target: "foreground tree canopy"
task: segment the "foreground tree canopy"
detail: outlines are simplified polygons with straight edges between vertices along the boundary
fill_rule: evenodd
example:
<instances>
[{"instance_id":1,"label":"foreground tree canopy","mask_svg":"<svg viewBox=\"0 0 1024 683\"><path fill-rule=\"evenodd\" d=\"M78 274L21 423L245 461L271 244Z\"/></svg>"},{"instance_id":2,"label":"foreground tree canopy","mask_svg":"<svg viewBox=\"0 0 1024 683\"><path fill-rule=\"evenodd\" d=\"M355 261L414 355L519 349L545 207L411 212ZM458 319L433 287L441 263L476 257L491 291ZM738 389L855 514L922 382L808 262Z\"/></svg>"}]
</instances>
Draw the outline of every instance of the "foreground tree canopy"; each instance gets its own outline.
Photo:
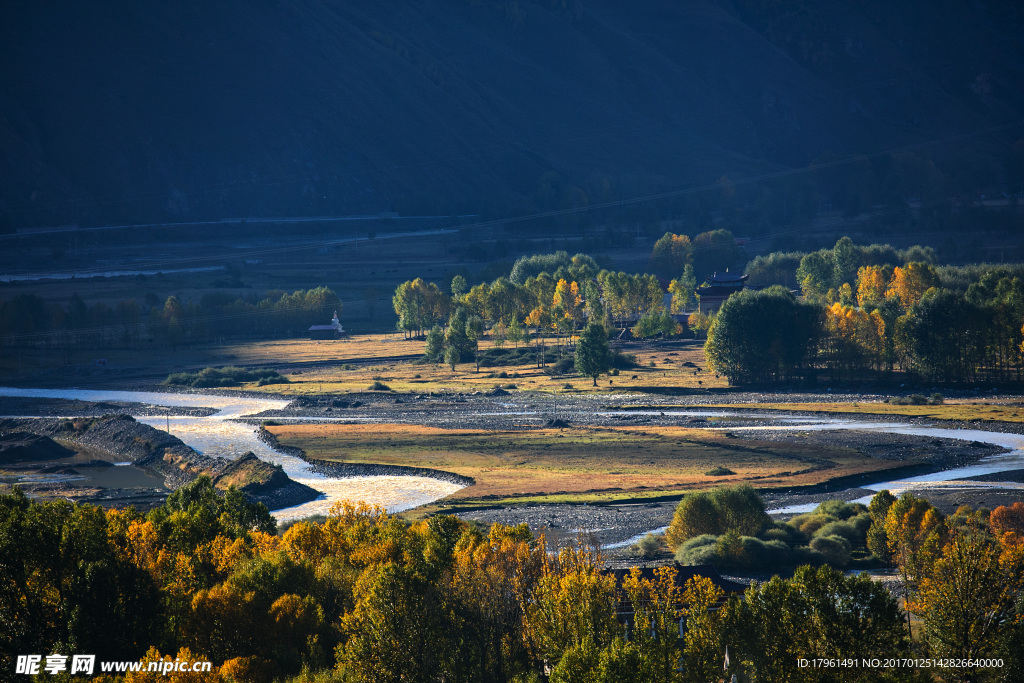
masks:
<instances>
[{"instance_id":1,"label":"foreground tree canopy","mask_svg":"<svg viewBox=\"0 0 1024 683\"><path fill-rule=\"evenodd\" d=\"M447 515L411 524L364 505L338 505L323 523L298 522L278 536L263 506L250 506L235 492L221 497L202 479L186 487L148 515L59 502L34 503L18 491L0 498L0 666L11 672L17 654L95 653L100 660L161 659L162 654L215 663L203 681L267 682L272 681L572 681L703 682L733 675L756 681L858 681L929 680L910 671L859 669L836 678L831 671L800 668L799 658L884 656L1002 657L1003 668L941 671L944 680L1020 680L1024 635L1021 594L1024 559L1024 505L988 513L963 509L947 519L918 498L879 495L869 514L840 501L822 505L830 515L865 514L877 526L904 583L909 606L926 625L915 651L898 601L879 583L823 566L797 568L792 579L775 578L727 599L706 577L679 584L673 567L662 567L646 578L634 569L619 586L594 552L575 546L552 552L525 527L492 526L487 532ZM726 489L687 505L688 532L772 533L756 492ZM123 681L150 681L153 675L128 674ZM727 670L722 667L727 645L731 656Z\"/></svg>"}]
</instances>

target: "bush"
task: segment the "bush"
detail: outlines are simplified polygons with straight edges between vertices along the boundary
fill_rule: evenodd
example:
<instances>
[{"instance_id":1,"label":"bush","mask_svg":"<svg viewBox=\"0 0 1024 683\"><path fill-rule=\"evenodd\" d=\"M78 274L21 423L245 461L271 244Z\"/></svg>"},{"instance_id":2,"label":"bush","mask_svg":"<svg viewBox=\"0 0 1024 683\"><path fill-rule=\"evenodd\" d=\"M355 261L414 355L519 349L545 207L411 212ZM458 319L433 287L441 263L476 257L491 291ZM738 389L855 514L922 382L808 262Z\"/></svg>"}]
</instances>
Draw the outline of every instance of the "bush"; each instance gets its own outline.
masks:
<instances>
[{"instance_id":1,"label":"bush","mask_svg":"<svg viewBox=\"0 0 1024 683\"><path fill-rule=\"evenodd\" d=\"M716 550L716 543L717 537L710 535L702 535L684 543L677 551L675 557L680 564L687 565L719 564L719 559Z\"/></svg>"},{"instance_id":2,"label":"bush","mask_svg":"<svg viewBox=\"0 0 1024 683\"><path fill-rule=\"evenodd\" d=\"M613 369L623 370L635 368L641 366L638 362L635 354L625 354L617 351L612 353L611 360L611 365Z\"/></svg>"},{"instance_id":3,"label":"bush","mask_svg":"<svg viewBox=\"0 0 1024 683\"><path fill-rule=\"evenodd\" d=\"M821 515L814 513L806 513L808 514L799 515L791 519L789 523L797 529L806 537L811 537L822 527L831 522L836 520L826 515Z\"/></svg>"},{"instance_id":4,"label":"bush","mask_svg":"<svg viewBox=\"0 0 1024 683\"><path fill-rule=\"evenodd\" d=\"M865 539L864 535L858 532L854 525L844 521L833 521L819 528L815 533L815 537L836 536L842 537L850 543L851 547L864 545Z\"/></svg>"},{"instance_id":5,"label":"bush","mask_svg":"<svg viewBox=\"0 0 1024 683\"><path fill-rule=\"evenodd\" d=\"M707 476L726 476L733 475L736 473L728 468L722 466L718 466L704 473Z\"/></svg>"},{"instance_id":6,"label":"bush","mask_svg":"<svg viewBox=\"0 0 1024 683\"><path fill-rule=\"evenodd\" d=\"M850 557L851 545L849 541L841 536L817 536L813 538L810 544L811 549L821 554L821 555L827 563L837 568L843 568L849 563Z\"/></svg>"},{"instance_id":7,"label":"bush","mask_svg":"<svg viewBox=\"0 0 1024 683\"><path fill-rule=\"evenodd\" d=\"M378 380L376 380L370 385L369 390L387 391L391 391L391 387Z\"/></svg>"},{"instance_id":8,"label":"bush","mask_svg":"<svg viewBox=\"0 0 1024 683\"><path fill-rule=\"evenodd\" d=\"M522 346L518 348L491 348L480 353L480 367L496 367L522 365L531 365L537 363L538 351L536 347ZM558 358L556 349L544 349L544 363L554 363Z\"/></svg>"},{"instance_id":9,"label":"bush","mask_svg":"<svg viewBox=\"0 0 1024 683\"><path fill-rule=\"evenodd\" d=\"M772 526L764 531L760 537L767 541L773 541L777 540L785 542L788 546L796 546L807 542L807 537L799 531L796 527L784 522L773 522Z\"/></svg>"},{"instance_id":10,"label":"bush","mask_svg":"<svg viewBox=\"0 0 1024 683\"><path fill-rule=\"evenodd\" d=\"M944 396L940 393L937 392L932 394L928 399L928 405L942 405L944 402Z\"/></svg>"},{"instance_id":11,"label":"bush","mask_svg":"<svg viewBox=\"0 0 1024 683\"><path fill-rule=\"evenodd\" d=\"M892 397L887 400L888 403L892 405L928 405L930 400L922 394L912 394L905 397Z\"/></svg>"},{"instance_id":12,"label":"bush","mask_svg":"<svg viewBox=\"0 0 1024 683\"><path fill-rule=\"evenodd\" d=\"M872 523L872 518L868 512L864 512L846 520L853 525L862 539L866 539L867 533Z\"/></svg>"},{"instance_id":13,"label":"bush","mask_svg":"<svg viewBox=\"0 0 1024 683\"><path fill-rule=\"evenodd\" d=\"M828 516L838 520L845 520L856 515L867 511L866 506L858 503L851 503L839 500L828 500L819 504L815 510L815 514Z\"/></svg>"},{"instance_id":14,"label":"bush","mask_svg":"<svg viewBox=\"0 0 1024 683\"><path fill-rule=\"evenodd\" d=\"M772 522L766 513L763 501L753 488L746 483L737 486L716 488L709 492L698 492L687 494L677 506L674 517L666 536L666 541L670 546L678 546L689 538L703 534L718 534L733 531L741 535L755 536Z\"/></svg>"},{"instance_id":15,"label":"bush","mask_svg":"<svg viewBox=\"0 0 1024 683\"><path fill-rule=\"evenodd\" d=\"M166 385L186 386L201 388L237 386L247 382L257 382L260 387L269 384L289 383L288 379L277 372L269 369L248 370L244 368L232 366L218 368L208 367L198 372L183 372L170 374L162 383Z\"/></svg>"},{"instance_id":16,"label":"bush","mask_svg":"<svg viewBox=\"0 0 1024 683\"><path fill-rule=\"evenodd\" d=\"M645 559L652 559L658 556L662 551L664 547L663 538L652 533L648 533L640 539L634 547L634 554Z\"/></svg>"},{"instance_id":17,"label":"bush","mask_svg":"<svg viewBox=\"0 0 1024 683\"><path fill-rule=\"evenodd\" d=\"M548 367L548 374L557 375L575 374L575 367L574 358L570 357L560 359Z\"/></svg>"}]
</instances>

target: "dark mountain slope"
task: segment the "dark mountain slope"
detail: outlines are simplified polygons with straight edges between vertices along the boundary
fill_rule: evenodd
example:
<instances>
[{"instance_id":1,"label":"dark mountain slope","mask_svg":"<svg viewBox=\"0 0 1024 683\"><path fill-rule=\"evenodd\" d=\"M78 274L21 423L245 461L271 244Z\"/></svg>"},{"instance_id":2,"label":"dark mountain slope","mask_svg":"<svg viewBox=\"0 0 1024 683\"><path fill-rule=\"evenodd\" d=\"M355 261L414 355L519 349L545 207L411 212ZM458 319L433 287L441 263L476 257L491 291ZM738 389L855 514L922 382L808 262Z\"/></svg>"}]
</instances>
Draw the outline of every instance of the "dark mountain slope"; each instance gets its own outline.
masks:
<instances>
[{"instance_id":1,"label":"dark mountain slope","mask_svg":"<svg viewBox=\"0 0 1024 683\"><path fill-rule=\"evenodd\" d=\"M626 3L609 0L572 2L404 1L357 3L334 0L104 1L41 0L5 8L0 28L0 209L8 226L124 221L183 220L245 216L457 211L504 214L597 202L775 169L803 166L826 153L869 152L989 127L1022 118L1024 60L1020 16L1013 6L950 0L939 2L772 2L761 0ZM971 140L971 159L994 178L1001 173L1001 147L1021 135L1020 129Z\"/></svg>"}]
</instances>

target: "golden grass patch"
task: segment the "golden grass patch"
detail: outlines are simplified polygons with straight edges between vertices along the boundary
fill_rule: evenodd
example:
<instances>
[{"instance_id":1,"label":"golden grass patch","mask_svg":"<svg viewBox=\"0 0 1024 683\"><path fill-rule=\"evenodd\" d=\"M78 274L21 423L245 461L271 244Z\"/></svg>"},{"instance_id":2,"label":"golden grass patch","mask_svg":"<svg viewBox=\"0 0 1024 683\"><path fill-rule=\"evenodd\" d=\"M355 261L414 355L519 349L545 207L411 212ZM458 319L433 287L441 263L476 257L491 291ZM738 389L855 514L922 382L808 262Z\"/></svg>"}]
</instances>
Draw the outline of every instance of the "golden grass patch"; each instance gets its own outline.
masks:
<instances>
[{"instance_id":1,"label":"golden grass patch","mask_svg":"<svg viewBox=\"0 0 1024 683\"><path fill-rule=\"evenodd\" d=\"M735 439L721 432L669 426L643 426L499 431L436 428L410 425L324 424L268 425L282 444L303 449L310 457L335 461L413 466L445 470L474 478L477 484L457 492L447 500L555 498L582 496L643 497L655 492L673 492L743 481L755 482L759 486L790 486L815 483L829 478L887 468L904 463L873 460L847 448L824 448L807 444ZM704 474L718 466L728 467L737 474L717 478Z\"/></svg>"}]
</instances>

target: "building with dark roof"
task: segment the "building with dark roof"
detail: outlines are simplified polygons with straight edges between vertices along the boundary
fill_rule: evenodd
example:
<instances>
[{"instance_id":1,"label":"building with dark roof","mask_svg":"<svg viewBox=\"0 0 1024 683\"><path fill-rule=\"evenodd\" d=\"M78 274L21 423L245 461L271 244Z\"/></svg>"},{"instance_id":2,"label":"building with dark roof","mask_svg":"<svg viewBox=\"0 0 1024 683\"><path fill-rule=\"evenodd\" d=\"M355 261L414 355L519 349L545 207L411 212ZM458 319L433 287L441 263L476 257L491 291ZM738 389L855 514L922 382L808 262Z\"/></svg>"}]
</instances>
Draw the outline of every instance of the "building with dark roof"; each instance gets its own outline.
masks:
<instances>
[{"instance_id":1,"label":"building with dark roof","mask_svg":"<svg viewBox=\"0 0 1024 683\"><path fill-rule=\"evenodd\" d=\"M728 297L744 288L745 281L750 277L745 274L735 274L727 271L723 273L716 272L706 278L706 283L696 289L699 310L706 314L717 311Z\"/></svg>"}]
</instances>

